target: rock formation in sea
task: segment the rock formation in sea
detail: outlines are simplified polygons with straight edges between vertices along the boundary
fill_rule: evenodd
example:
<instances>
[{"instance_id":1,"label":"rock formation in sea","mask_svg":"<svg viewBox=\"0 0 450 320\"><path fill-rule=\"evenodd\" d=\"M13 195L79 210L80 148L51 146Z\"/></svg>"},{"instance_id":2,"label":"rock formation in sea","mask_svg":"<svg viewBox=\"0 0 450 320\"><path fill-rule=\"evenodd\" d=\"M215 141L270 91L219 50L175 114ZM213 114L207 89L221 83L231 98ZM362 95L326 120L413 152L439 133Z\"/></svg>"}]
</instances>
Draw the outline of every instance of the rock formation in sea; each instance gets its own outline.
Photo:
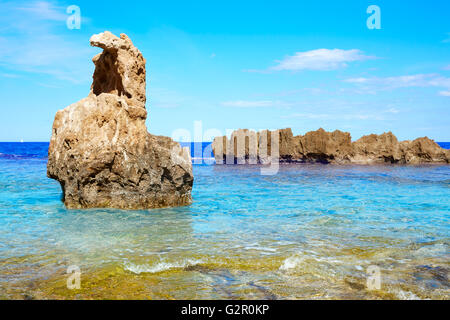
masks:
<instances>
[{"instance_id":1,"label":"rock formation in sea","mask_svg":"<svg viewBox=\"0 0 450 320\"><path fill-rule=\"evenodd\" d=\"M60 182L63 192L63 200L67 208L89 208L108 207L126 209L139 209L186 205L192 203L191 192L193 181L192 164L188 149L183 149L169 137L157 136L148 133L145 123L147 117L146 102L146 61L141 53L124 33L120 38L107 31L90 37L91 46L99 47L104 50L93 58L95 69L90 93L87 97L57 112L54 120L48 156L47 175Z\"/></svg>"},{"instance_id":2,"label":"rock formation in sea","mask_svg":"<svg viewBox=\"0 0 450 320\"><path fill-rule=\"evenodd\" d=\"M416 139L412 141L400 141L390 132L379 135L373 134L362 137L356 141L352 142L350 133L339 131L328 132L323 129L308 132L304 135L293 136L291 128L272 131L264 130L260 132L251 131L246 129L235 130L229 139L225 136L215 138L212 145L215 158L218 164L268 163L272 161L287 162L351 163L369 164L384 163L415 164L432 163L450 163L450 151L442 148L432 140L426 137Z\"/></svg>"}]
</instances>

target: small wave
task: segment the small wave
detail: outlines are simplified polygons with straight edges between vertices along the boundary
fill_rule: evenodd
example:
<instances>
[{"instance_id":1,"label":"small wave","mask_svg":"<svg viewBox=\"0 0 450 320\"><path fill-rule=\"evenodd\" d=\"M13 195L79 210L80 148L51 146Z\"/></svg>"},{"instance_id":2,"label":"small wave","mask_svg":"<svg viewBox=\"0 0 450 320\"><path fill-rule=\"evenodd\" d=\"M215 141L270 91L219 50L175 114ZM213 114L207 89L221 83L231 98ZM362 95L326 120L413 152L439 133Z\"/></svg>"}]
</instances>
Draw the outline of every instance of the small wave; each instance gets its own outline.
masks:
<instances>
[{"instance_id":1,"label":"small wave","mask_svg":"<svg viewBox=\"0 0 450 320\"><path fill-rule=\"evenodd\" d=\"M279 270L284 271L286 271L294 269L298 267L303 261L304 260L300 257L296 255L294 256L292 256L285 259L279 269Z\"/></svg>"},{"instance_id":2,"label":"small wave","mask_svg":"<svg viewBox=\"0 0 450 320\"><path fill-rule=\"evenodd\" d=\"M0 153L0 158L5 159L23 160L24 159L47 159L48 157L46 156L34 154L10 154Z\"/></svg>"},{"instance_id":3,"label":"small wave","mask_svg":"<svg viewBox=\"0 0 450 320\"><path fill-rule=\"evenodd\" d=\"M0 157L3 158L16 158L20 156L13 154L8 154L0 153Z\"/></svg>"},{"instance_id":4,"label":"small wave","mask_svg":"<svg viewBox=\"0 0 450 320\"><path fill-rule=\"evenodd\" d=\"M285 259L279 268L280 271L291 272L301 271L301 272L314 274L317 276L325 276L334 273L335 267L342 264L342 262L332 257L322 257L311 255L307 255L295 254Z\"/></svg>"},{"instance_id":5,"label":"small wave","mask_svg":"<svg viewBox=\"0 0 450 320\"><path fill-rule=\"evenodd\" d=\"M435 244L424 246L415 251L415 254L420 257L432 257L439 256L448 255L449 251L448 245L442 243L439 243Z\"/></svg>"},{"instance_id":6,"label":"small wave","mask_svg":"<svg viewBox=\"0 0 450 320\"><path fill-rule=\"evenodd\" d=\"M136 274L147 273L158 273L166 271L173 269L181 269L192 266L198 265L203 263L203 260L199 260L187 259L179 262L168 262L162 261L154 265L142 264L144 265L139 265L127 262L124 266L124 269L131 272Z\"/></svg>"},{"instance_id":7,"label":"small wave","mask_svg":"<svg viewBox=\"0 0 450 320\"><path fill-rule=\"evenodd\" d=\"M395 290L390 292L395 295L398 299L403 300L422 300L420 297L413 293L409 291L406 291L399 289Z\"/></svg>"},{"instance_id":8,"label":"small wave","mask_svg":"<svg viewBox=\"0 0 450 320\"><path fill-rule=\"evenodd\" d=\"M277 252L277 249L268 247L254 245L244 246L245 251L246 250L253 250L267 252Z\"/></svg>"}]
</instances>

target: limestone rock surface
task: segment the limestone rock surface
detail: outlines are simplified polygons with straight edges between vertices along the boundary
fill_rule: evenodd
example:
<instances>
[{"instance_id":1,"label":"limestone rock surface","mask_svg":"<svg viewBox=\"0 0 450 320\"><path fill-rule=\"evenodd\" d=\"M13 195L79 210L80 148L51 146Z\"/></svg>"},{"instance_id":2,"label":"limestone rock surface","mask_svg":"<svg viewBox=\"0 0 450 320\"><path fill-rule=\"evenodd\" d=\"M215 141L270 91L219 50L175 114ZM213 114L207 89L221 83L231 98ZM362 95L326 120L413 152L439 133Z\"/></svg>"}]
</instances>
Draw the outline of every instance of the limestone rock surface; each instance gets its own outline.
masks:
<instances>
[{"instance_id":1,"label":"limestone rock surface","mask_svg":"<svg viewBox=\"0 0 450 320\"><path fill-rule=\"evenodd\" d=\"M351 163L371 164L384 163L414 164L433 163L450 163L450 151L442 148L432 140L426 137L416 139L412 141L405 141L399 142L392 132L384 133L379 135L373 134L365 136L352 143L350 133L337 130L330 132L320 129L302 135L294 136L290 128L272 131L264 130L260 132L243 129L235 130L229 139L225 136L215 138L212 145L216 163L220 164L247 163L267 163L271 161L288 162Z\"/></svg>"},{"instance_id":2,"label":"limestone rock surface","mask_svg":"<svg viewBox=\"0 0 450 320\"><path fill-rule=\"evenodd\" d=\"M189 151L170 138L148 134L145 122L148 114L145 107L146 99L146 74L144 57L125 34L121 34L120 38L107 31L90 37L90 45L102 48L103 52L93 58L95 69L90 93L87 97L57 112L54 120L48 156L47 175L60 182L63 192L63 200L67 208L88 208L109 207L125 209L142 209L186 205L192 203L191 192L193 182L192 165Z\"/></svg>"}]
</instances>

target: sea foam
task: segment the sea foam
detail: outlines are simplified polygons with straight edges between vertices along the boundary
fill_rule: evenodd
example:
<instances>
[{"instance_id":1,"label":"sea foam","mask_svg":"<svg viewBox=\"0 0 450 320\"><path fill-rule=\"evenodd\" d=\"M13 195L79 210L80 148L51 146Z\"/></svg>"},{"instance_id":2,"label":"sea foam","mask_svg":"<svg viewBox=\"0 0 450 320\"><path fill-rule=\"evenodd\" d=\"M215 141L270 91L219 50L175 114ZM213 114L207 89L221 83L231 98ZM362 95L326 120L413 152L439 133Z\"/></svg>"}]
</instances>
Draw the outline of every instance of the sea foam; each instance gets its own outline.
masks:
<instances>
[{"instance_id":1,"label":"sea foam","mask_svg":"<svg viewBox=\"0 0 450 320\"><path fill-rule=\"evenodd\" d=\"M128 262L124 264L124 269L131 272L136 274L147 273L158 273L166 271L173 269L182 269L191 266L202 264L203 262L202 260L190 259L186 259L182 261L168 262L162 261L156 264L152 265L144 264L140 265Z\"/></svg>"}]
</instances>

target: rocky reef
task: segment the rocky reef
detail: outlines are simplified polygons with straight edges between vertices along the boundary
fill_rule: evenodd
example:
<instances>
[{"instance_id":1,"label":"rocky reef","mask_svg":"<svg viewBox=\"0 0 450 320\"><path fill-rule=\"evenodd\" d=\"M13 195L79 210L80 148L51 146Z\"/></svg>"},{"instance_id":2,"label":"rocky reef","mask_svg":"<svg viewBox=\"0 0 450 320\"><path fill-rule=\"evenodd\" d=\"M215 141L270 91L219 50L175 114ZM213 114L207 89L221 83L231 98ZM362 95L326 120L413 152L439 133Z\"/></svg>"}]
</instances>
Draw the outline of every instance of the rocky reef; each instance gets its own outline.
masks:
<instances>
[{"instance_id":1,"label":"rocky reef","mask_svg":"<svg viewBox=\"0 0 450 320\"><path fill-rule=\"evenodd\" d=\"M141 53L124 33L120 38L107 31L91 37L90 44L104 50L93 58L95 69L90 93L87 97L57 112L54 120L48 156L47 176L59 181L63 191L63 200L67 208L82 208L109 207L125 209L139 209L186 205L192 203L191 192L193 182L192 165L189 152L170 138L148 134L145 122L148 114L145 107L146 99L146 61Z\"/></svg>"},{"instance_id":2,"label":"rocky reef","mask_svg":"<svg viewBox=\"0 0 450 320\"><path fill-rule=\"evenodd\" d=\"M450 163L450 151L442 148L432 140L426 137L416 139L412 141L400 141L390 132L379 135L373 134L362 137L356 141L352 142L350 133L337 130L330 132L321 129L309 132L304 135L293 136L291 128L272 131L265 130L258 132L242 129L234 131L229 139L225 136L215 138L212 145L216 163L221 164L268 163L272 161L289 162L336 163L342 164L347 163L369 164L384 163L415 164L434 163Z\"/></svg>"}]
</instances>

